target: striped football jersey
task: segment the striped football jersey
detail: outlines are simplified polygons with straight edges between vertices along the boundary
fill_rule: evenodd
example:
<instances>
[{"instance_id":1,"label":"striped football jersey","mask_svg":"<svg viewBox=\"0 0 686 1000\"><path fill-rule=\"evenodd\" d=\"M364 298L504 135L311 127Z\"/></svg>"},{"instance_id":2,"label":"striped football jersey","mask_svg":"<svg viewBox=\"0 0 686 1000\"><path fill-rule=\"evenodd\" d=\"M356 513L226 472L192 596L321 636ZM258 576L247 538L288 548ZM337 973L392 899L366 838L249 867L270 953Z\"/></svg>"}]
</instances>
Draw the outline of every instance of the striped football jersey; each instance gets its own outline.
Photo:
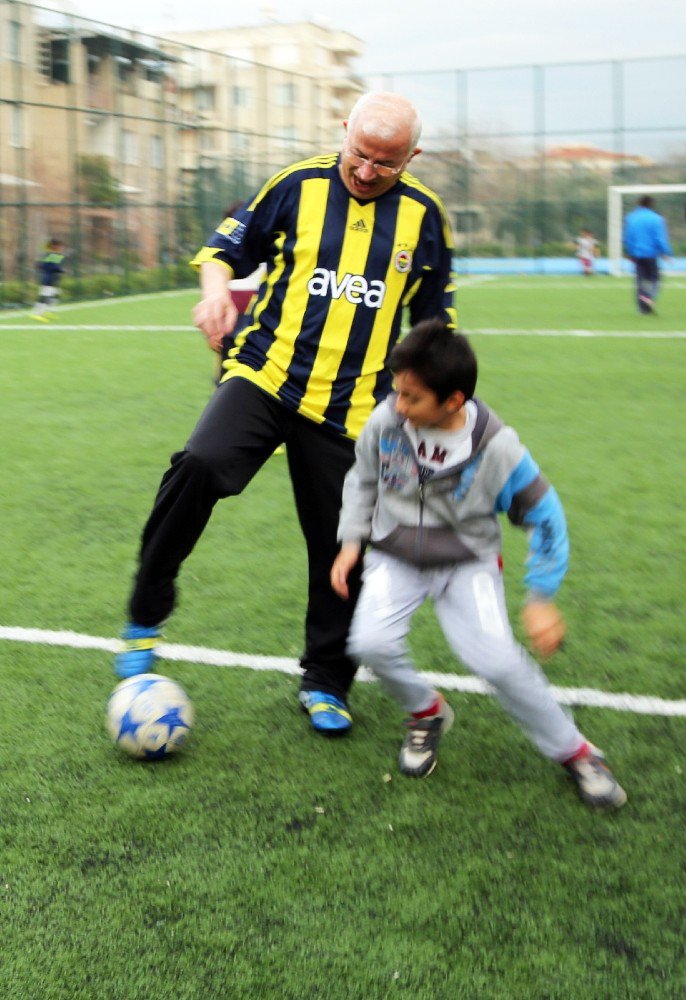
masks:
<instances>
[{"instance_id":1,"label":"striped football jersey","mask_svg":"<svg viewBox=\"0 0 686 1000\"><path fill-rule=\"evenodd\" d=\"M406 171L396 184L377 198L359 202L346 189L339 174L337 153L297 162L271 178L251 201L222 222L192 264L214 261L228 266L237 278L247 275L266 260L267 272L249 313L237 324L235 344L225 364L224 380L239 376L250 380L297 413L355 439L375 405L389 393L392 381L385 362L400 333L403 308L407 306L411 323L438 315L455 326L451 264L453 243L446 212L437 196Z\"/></svg>"}]
</instances>

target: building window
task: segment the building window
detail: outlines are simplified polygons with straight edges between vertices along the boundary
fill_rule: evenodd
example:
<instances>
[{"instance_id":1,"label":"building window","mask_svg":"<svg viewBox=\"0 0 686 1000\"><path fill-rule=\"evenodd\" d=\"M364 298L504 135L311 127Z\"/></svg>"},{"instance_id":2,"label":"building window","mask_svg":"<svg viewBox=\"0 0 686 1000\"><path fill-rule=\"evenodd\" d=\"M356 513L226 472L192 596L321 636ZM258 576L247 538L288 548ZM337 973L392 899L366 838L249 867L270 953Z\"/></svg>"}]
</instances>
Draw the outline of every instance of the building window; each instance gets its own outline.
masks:
<instances>
[{"instance_id":1,"label":"building window","mask_svg":"<svg viewBox=\"0 0 686 1000\"><path fill-rule=\"evenodd\" d=\"M51 43L51 60L52 66L51 77L54 82L70 83L69 50L69 43L67 39L54 39Z\"/></svg>"},{"instance_id":2,"label":"building window","mask_svg":"<svg viewBox=\"0 0 686 1000\"><path fill-rule=\"evenodd\" d=\"M123 162L127 165L138 165L138 150L137 135L131 131L123 130L122 137L122 143L123 147L122 154Z\"/></svg>"},{"instance_id":3,"label":"building window","mask_svg":"<svg viewBox=\"0 0 686 1000\"><path fill-rule=\"evenodd\" d=\"M292 107L296 105L297 89L295 83L289 82L290 83L280 84L275 87L275 102L278 106L285 107Z\"/></svg>"},{"instance_id":4,"label":"building window","mask_svg":"<svg viewBox=\"0 0 686 1000\"><path fill-rule=\"evenodd\" d=\"M46 78L52 83L70 83L70 51L69 40L65 37L44 35L38 39L38 69L41 75Z\"/></svg>"},{"instance_id":5,"label":"building window","mask_svg":"<svg viewBox=\"0 0 686 1000\"><path fill-rule=\"evenodd\" d=\"M150 157L151 165L156 169L162 169L164 166L164 147L162 137L158 135L152 135L150 138Z\"/></svg>"},{"instance_id":6,"label":"building window","mask_svg":"<svg viewBox=\"0 0 686 1000\"><path fill-rule=\"evenodd\" d=\"M252 101L250 88L244 86L234 85L231 89L231 103L238 108L247 108L251 106Z\"/></svg>"},{"instance_id":7,"label":"building window","mask_svg":"<svg viewBox=\"0 0 686 1000\"><path fill-rule=\"evenodd\" d=\"M17 62L22 62L22 28L21 23L11 20L8 25L7 42L7 55L10 60Z\"/></svg>"},{"instance_id":8,"label":"building window","mask_svg":"<svg viewBox=\"0 0 686 1000\"><path fill-rule=\"evenodd\" d=\"M241 132L233 132L231 135L231 148L234 153L241 154L247 153L250 148L250 137L248 134Z\"/></svg>"},{"instance_id":9,"label":"building window","mask_svg":"<svg viewBox=\"0 0 686 1000\"><path fill-rule=\"evenodd\" d=\"M123 87L128 93L133 93L135 84L136 70L135 62L130 58L122 56L115 56L114 59L117 69L117 76Z\"/></svg>"},{"instance_id":10,"label":"building window","mask_svg":"<svg viewBox=\"0 0 686 1000\"><path fill-rule=\"evenodd\" d=\"M212 87L200 87L196 89L195 98L197 111L213 110L215 106L215 89Z\"/></svg>"},{"instance_id":11,"label":"building window","mask_svg":"<svg viewBox=\"0 0 686 1000\"><path fill-rule=\"evenodd\" d=\"M10 134L10 144L14 147L21 147L24 145L23 110L19 105L11 105Z\"/></svg>"},{"instance_id":12,"label":"building window","mask_svg":"<svg viewBox=\"0 0 686 1000\"><path fill-rule=\"evenodd\" d=\"M150 59L141 59L139 62L145 80L154 83L161 83L164 78L164 65L162 61Z\"/></svg>"},{"instance_id":13,"label":"building window","mask_svg":"<svg viewBox=\"0 0 686 1000\"><path fill-rule=\"evenodd\" d=\"M298 129L294 126L287 126L275 129L274 134L276 141L275 145L282 149L292 149L296 144L298 140Z\"/></svg>"}]
</instances>

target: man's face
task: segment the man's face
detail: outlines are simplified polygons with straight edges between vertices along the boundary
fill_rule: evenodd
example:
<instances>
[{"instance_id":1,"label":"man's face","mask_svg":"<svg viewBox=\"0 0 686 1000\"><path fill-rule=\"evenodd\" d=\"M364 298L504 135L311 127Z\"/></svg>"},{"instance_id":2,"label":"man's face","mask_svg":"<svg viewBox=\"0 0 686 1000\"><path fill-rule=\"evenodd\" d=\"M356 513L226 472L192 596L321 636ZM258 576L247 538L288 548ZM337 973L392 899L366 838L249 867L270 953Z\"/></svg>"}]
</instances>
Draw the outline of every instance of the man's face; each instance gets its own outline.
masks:
<instances>
[{"instance_id":1,"label":"man's face","mask_svg":"<svg viewBox=\"0 0 686 1000\"><path fill-rule=\"evenodd\" d=\"M420 150L410 150L411 135L409 129L400 129L395 137L390 140L367 136L361 129L358 122L353 130L347 131L341 155L340 174L346 188L357 200L366 200L377 197L392 187L397 181L401 172L410 160Z\"/></svg>"}]
</instances>

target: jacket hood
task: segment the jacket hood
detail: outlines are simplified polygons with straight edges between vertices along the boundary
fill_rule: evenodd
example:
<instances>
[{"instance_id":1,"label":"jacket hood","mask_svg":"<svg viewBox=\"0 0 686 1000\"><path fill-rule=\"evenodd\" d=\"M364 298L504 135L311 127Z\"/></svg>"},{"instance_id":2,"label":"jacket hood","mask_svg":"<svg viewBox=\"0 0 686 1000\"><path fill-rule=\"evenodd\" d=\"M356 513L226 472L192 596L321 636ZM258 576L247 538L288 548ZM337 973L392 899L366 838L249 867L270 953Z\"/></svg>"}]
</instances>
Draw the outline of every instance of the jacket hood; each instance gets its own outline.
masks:
<instances>
[{"instance_id":1,"label":"jacket hood","mask_svg":"<svg viewBox=\"0 0 686 1000\"><path fill-rule=\"evenodd\" d=\"M504 426L502 421L495 412L477 397L473 397L473 402L477 405L477 414L475 424L471 435L472 451L469 458L445 471L455 472L473 461L475 455L482 450L499 430ZM396 426L401 429L405 422L405 418L398 414L395 408L395 402L397 398L397 393L393 392L385 399L385 404L392 414Z\"/></svg>"}]
</instances>

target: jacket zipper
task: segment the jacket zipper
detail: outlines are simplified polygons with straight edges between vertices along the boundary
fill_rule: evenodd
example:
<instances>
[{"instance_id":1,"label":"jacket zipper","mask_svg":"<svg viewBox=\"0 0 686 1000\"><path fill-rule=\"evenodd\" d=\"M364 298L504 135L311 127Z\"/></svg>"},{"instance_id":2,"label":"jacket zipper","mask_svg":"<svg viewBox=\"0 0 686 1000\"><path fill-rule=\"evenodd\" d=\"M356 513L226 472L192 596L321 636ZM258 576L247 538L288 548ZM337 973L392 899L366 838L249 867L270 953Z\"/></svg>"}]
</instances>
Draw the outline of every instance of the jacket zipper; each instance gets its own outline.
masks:
<instances>
[{"instance_id":1,"label":"jacket zipper","mask_svg":"<svg viewBox=\"0 0 686 1000\"><path fill-rule=\"evenodd\" d=\"M424 502L424 484L421 480L419 483L419 519L415 552L417 561L421 566L421 562L423 554L423 524Z\"/></svg>"}]
</instances>

